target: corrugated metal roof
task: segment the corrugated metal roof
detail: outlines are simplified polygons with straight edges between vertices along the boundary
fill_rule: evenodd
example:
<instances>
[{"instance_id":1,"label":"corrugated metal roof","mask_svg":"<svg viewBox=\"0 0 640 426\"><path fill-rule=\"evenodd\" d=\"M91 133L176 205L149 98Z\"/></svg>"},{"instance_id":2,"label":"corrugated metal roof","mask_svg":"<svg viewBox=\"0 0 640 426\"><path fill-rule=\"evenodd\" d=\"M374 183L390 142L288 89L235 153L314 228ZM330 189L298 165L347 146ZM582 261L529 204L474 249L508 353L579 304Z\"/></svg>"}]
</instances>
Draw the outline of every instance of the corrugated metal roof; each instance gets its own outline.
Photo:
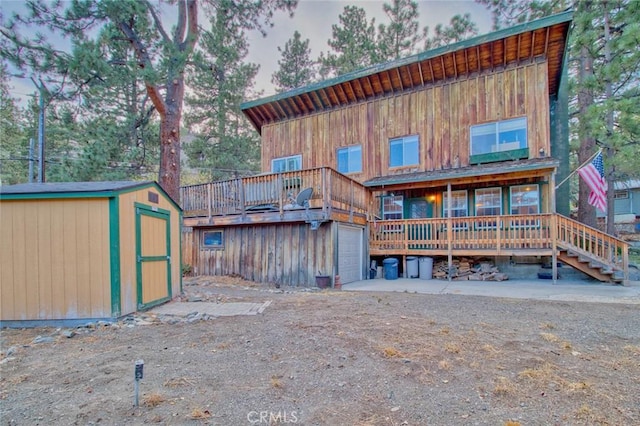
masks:
<instances>
[{"instance_id":1,"label":"corrugated metal roof","mask_svg":"<svg viewBox=\"0 0 640 426\"><path fill-rule=\"evenodd\" d=\"M534 159L506 162L477 165L454 169L450 169L402 174L377 177L364 182L364 186L372 188L379 188L392 185L416 183L425 183L450 180L454 179L458 180L465 177L496 176L516 172L537 170L553 169L559 167L559 161L551 158L545 158L541 159Z\"/></svg>"},{"instance_id":2,"label":"corrugated metal roof","mask_svg":"<svg viewBox=\"0 0 640 426\"><path fill-rule=\"evenodd\" d=\"M619 181L614 183L614 186L615 190L619 190L632 189L640 188L640 180L628 180L626 181Z\"/></svg>"},{"instance_id":3,"label":"corrugated metal roof","mask_svg":"<svg viewBox=\"0 0 640 426\"><path fill-rule=\"evenodd\" d=\"M483 35L404 58L362 69L333 78L272 96L243 103L240 108L260 133L263 125L345 106L386 96L391 96L450 80L503 68L512 64L529 63L539 58L547 59L550 95L557 93L562 72L569 29L572 19L572 11L562 13Z\"/></svg>"},{"instance_id":4,"label":"corrugated metal roof","mask_svg":"<svg viewBox=\"0 0 640 426\"><path fill-rule=\"evenodd\" d=\"M43 194L54 193L58 194L62 193L107 192L117 191L151 184L154 181L105 181L101 182L57 182L35 183L28 183L4 186L0 186L0 194Z\"/></svg>"}]
</instances>

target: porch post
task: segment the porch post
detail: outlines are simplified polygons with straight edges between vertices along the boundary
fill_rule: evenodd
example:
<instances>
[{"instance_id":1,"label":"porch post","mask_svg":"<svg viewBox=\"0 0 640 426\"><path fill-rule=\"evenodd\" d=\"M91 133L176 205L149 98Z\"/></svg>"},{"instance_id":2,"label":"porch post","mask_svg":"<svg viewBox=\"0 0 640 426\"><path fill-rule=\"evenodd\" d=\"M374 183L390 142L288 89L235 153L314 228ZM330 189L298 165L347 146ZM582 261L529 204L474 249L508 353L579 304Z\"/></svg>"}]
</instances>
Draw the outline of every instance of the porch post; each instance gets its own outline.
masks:
<instances>
[{"instance_id":1,"label":"porch post","mask_svg":"<svg viewBox=\"0 0 640 426\"><path fill-rule=\"evenodd\" d=\"M451 184L449 181L447 184L447 236L448 258L448 281L452 281L452 244L453 235L451 214L452 208L452 203Z\"/></svg>"},{"instance_id":2,"label":"porch post","mask_svg":"<svg viewBox=\"0 0 640 426\"><path fill-rule=\"evenodd\" d=\"M557 267L557 233L556 198L555 190L556 186L555 181L556 172L555 171L551 172L549 186L549 209L552 215L551 218L551 231L552 267L552 279L553 285L557 283L558 272Z\"/></svg>"}]
</instances>

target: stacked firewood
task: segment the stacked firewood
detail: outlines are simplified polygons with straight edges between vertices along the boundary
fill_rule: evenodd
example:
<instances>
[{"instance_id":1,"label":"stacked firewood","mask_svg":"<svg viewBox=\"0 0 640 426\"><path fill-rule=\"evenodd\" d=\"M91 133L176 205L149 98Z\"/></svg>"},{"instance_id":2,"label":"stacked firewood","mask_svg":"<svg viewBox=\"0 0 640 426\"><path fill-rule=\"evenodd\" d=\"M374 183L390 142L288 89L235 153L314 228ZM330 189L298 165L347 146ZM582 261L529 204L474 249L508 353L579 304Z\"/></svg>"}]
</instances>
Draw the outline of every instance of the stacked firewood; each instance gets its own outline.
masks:
<instances>
[{"instance_id":1,"label":"stacked firewood","mask_svg":"<svg viewBox=\"0 0 640 426\"><path fill-rule=\"evenodd\" d=\"M452 260L451 275L451 280L464 281L468 280L475 281L503 281L508 279L507 275L500 272L496 266L492 263L484 260L476 263L470 258L462 258ZM441 279L448 280L449 267L446 259L435 262L433 266L433 277L436 279Z\"/></svg>"}]
</instances>

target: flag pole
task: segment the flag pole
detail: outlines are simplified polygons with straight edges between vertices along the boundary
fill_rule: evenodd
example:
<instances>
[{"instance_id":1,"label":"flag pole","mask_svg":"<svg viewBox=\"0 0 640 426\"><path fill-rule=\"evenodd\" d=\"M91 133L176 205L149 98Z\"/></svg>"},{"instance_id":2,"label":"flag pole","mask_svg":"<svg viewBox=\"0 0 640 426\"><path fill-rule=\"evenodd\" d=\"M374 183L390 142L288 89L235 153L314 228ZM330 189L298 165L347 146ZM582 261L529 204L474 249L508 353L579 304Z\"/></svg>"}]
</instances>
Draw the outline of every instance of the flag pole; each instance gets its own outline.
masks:
<instances>
[{"instance_id":1,"label":"flag pole","mask_svg":"<svg viewBox=\"0 0 640 426\"><path fill-rule=\"evenodd\" d=\"M557 185L556 185L555 189L557 189L569 179L581 168L586 164L591 161L599 154L603 151L601 147L596 153L592 155L589 159L585 161L578 167L573 171L562 181Z\"/></svg>"}]
</instances>

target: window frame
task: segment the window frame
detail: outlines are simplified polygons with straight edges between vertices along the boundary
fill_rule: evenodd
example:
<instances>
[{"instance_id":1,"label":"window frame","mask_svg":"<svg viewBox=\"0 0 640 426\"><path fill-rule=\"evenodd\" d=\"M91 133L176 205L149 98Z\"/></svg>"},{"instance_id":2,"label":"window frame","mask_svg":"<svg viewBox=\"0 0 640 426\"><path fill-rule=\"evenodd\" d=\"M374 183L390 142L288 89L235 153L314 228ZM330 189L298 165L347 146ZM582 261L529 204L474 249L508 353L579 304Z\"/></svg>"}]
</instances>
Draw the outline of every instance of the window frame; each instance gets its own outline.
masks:
<instances>
[{"instance_id":1,"label":"window frame","mask_svg":"<svg viewBox=\"0 0 640 426\"><path fill-rule=\"evenodd\" d=\"M615 190L614 193L614 200L627 199L629 199L629 193L630 195L629 189L622 189L620 190Z\"/></svg>"},{"instance_id":2,"label":"window frame","mask_svg":"<svg viewBox=\"0 0 640 426\"><path fill-rule=\"evenodd\" d=\"M451 216L452 219L460 217L469 217L469 205L468 190L456 190L451 192L452 196L452 200L455 204L456 197L453 195L459 195L464 194L464 215L459 216L457 215ZM442 209L442 217L446 219L449 217L448 204L447 198L448 192L444 190L442 200L443 200ZM467 223L462 224L454 224L452 228L454 229L467 229L468 227ZM460 208L453 208L452 211L458 211L463 210Z\"/></svg>"},{"instance_id":3,"label":"window frame","mask_svg":"<svg viewBox=\"0 0 640 426\"><path fill-rule=\"evenodd\" d=\"M336 168L338 172L345 174L349 174L360 173L363 171L362 152L362 146L363 145L359 144L342 147L336 149ZM340 155L342 151L346 151L347 157L347 171L340 171ZM352 170L350 169L352 162L351 156L356 154L352 151L357 151L359 156L359 170Z\"/></svg>"},{"instance_id":4,"label":"window frame","mask_svg":"<svg viewBox=\"0 0 640 426\"><path fill-rule=\"evenodd\" d=\"M488 188L481 188L475 189L474 194L474 213L475 217L484 216L503 216L503 196L502 187L490 187ZM487 192L497 190L499 194L498 196L499 204L499 212L496 214L478 214L478 192ZM476 224L476 228L481 229L488 229L497 227L497 220L493 224L484 226ZM484 206L481 208L496 208L495 204L494 206Z\"/></svg>"},{"instance_id":5,"label":"window frame","mask_svg":"<svg viewBox=\"0 0 640 426\"><path fill-rule=\"evenodd\" d=\"M283 173L293 171L297 171L302 169L302 154L298 154L294 155L274 158L271 161L271 173ZM279 161L283 161L285 166L284 170L275 170L275 164ZM298 163L298 168L293 169L289 169L289 160L296 160Z\"/></svg>"},{"instance_id":6,"label":"window frame","mask_svg":"<svg viewBox=\"0 0 640 426\"><path fill-rule=\"evenodd\" d=\"M524 184L522 185L515 185L509 187L509 210L511 215L528 215L532 214L539 215L541 211L541 199L540 184ZM520 212L513 213L514 206L523 207L527 207L535 205L533 204L526 204L518 205L514 203L514 195L513 193L515 188L520 188L522 187L535 187L536 189L537 198L535 203L536 211L535 213L518 213ZM535 228L540 227L540 221L538 220L530 221L528 220L524 223L512 221L510 226L514 228Z\"/></svg>"},{"instance_id":7,"label":"window frame","mask_svg":"<svg viewBox=\"0 0 640 426\"><path fill-rule=\"evenodd\" d=\"M212 249L224 249L225 242L224 235L224 230L209 230L203 231L201 244L203 248ZM208 244L207 241L207 234L219 234L219 238L217 239L218 243L214 243Z\"/></svg>"},{"instance_id":8,"label":"window frame","mask_svg":"<svg viewBox=\"0 0 640 426\"><path fill-rule=\"evenodd\" d=\"M469 131L469 141L470 163L473 164L528 158L529 154L528 118L524 116L471 125ZM481 143L477 138L491 136L495 136L493 141L489 146L491 150L480 152L476 152L477 148ZM516 141L505 142L500 142L501 136L509 131L515 132ZM485 132L474 135L474 130L479 133L483 127L487 128L492 127L494 128L492 132ZM524 131L524 136L523 140L519 140L518 135ZM474 145L474 138L477 139ZM507 149L506 145L511 145Z\"/></svg>"},{"instance_id":9,"label":"window frame","mask_svg":"<svg viewBox=\"0 0 640 426\"><path fill-rule=\"evenodd\" d=\"M409 135L400 137L390 138L388 146L389 150L389 168L396 168L416 166L420 164L420 139L419 134ZM396 144L401 143L402 153L402 164L396 165L392 164L392 145ZM407 152L406 146L409 144L414 144L414 138L415 140L415 163L407 163L407 159L411 153Z\"/></svg>"}]
</instances>

